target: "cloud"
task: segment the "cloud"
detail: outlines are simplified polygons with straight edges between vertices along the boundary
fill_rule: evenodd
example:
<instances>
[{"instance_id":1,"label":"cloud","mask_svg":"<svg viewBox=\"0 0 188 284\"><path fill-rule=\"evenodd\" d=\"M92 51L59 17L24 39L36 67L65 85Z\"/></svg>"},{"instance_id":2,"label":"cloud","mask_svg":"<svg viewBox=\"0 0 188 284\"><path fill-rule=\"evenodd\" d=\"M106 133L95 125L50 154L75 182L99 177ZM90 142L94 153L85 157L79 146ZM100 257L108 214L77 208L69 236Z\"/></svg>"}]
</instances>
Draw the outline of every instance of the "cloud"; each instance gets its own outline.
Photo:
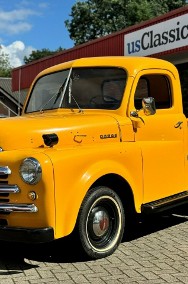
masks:
<instances>
[{"instance_id":1,"label":"cloud","mask_svg":"<svg viewBox=\"0 0 188 284\"><path fill-rule=\"evenodd\" d=\"M38 4L39 8L45 9L49 7L49 3L43 2L42 2Z\"/></svg>"},{"instance_id":2,"label":"cloud","mask_svg":"<svg viewBox=\"0 0 188 284\"><path fill-rule=\"evenodd\" d=\"M32 1L26 0L19 0L14 3L14 8L11 9L7 2L4 8L0 7L0 56L2 52L8 55L11 67L17 67L24 64L24 56L29 56L33 50L37 50L32 46L26 46L23 41L18 40L18 35L20 39L21 38L20 34L26 33L31 31L33 27L34 19L33 21L33 16L41 17L43 15L44 11L48 6L49 3L44 0L39 1L37 4Z\"/></svg>"},{"instance_id":3,"label":"cloud","mask_svg":"<svg viewBox=\"0 0 188 284\"><path fill-rule=\"evenodd\" d=\"M34 15L39 15L39 13L33 10L29 9L16 9L18 10L6 11L0 10L0 28L1 34L5 33L12 34L18 34L21 32L23 32L31 30L32 26L32 25L27 22L29 16Z\"/></svg>"},{"instance_id":4,"label":"cloud","mask_svg":"<svg viewBox=\"0 0 188 284\"><path fill-rule=\"evenodd\" d=\"M24 63L23 58L24 60L24 56L26 56L28 57L35 48L34 48L31 46L25 46L25 44L21 41L16 41L11 44L7 46L1 45L1 52L7 54L9 57L10 65L13 67L17 67L23 65Z\"/></svg>"},{"instance_id":5,"label":"cloud","mask_svg":"<svg viewBox=\"0 0 188 284\"><path fill-rule=\"evenodd\" d=\"M1 22L0 20L0 30L4 32L4 33L13 34L19 34L21 32L26 32L31 30L32 26L28 23L21 22L13 24L6 24L5 22Z\"/></svg>"}]
</instances>

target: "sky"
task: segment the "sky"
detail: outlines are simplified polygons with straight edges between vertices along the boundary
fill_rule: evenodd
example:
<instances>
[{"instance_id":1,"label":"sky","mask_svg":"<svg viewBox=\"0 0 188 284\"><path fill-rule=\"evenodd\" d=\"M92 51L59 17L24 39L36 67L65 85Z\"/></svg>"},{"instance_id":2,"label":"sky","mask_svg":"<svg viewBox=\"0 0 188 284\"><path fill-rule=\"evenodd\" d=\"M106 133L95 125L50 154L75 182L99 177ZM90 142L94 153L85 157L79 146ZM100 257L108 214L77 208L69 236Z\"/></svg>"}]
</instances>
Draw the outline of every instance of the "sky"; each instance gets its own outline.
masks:
<instances>
[{"instance_id":1,"label":"sky","mask_svg":"<svg viewBox=\"0 0 188 284\"><path fill-rule=\"evenodd\" d=\"M9 55L9 60L12 67L17 67L24 64L23 58L30 55L33 50L40 50L44 48L55 50L60 47L68 49L74 46L74 42L70 39L69 34L65 26L64 21L70 18L71 8L78 0L0 0L0 53L5 53Z\"/></svg>"}]
</instances>

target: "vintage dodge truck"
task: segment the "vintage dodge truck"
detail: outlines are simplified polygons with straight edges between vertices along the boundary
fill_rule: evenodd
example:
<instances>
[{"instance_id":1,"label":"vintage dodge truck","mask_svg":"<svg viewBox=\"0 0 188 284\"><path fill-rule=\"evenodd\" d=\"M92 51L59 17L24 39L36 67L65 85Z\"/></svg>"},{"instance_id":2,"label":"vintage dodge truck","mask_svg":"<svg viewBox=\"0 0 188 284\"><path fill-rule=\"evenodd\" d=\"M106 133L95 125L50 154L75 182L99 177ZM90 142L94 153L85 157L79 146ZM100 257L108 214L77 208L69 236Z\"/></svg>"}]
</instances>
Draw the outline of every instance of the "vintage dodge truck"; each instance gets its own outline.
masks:
<instances>
[{"instance_id":1,"label":"vintage dodge truck","mask_svg":"<svg viewBox=\"0 0 188 284\"><path fill-rule=\"evenodd\" d=\"M127 222L136 214L152 214L188 202L188 143L187 120L183 110L181 90L178 72L172 64L158 59L123 57L100 57L80 59L57 65L42 71L35 79L29 91L21 116L0 119L0 140L0 240L20 242L49 242L75 232L85 254L94 259L111 255L121 242L123 234L128 231Z\"/></svg>"}]
</instances>

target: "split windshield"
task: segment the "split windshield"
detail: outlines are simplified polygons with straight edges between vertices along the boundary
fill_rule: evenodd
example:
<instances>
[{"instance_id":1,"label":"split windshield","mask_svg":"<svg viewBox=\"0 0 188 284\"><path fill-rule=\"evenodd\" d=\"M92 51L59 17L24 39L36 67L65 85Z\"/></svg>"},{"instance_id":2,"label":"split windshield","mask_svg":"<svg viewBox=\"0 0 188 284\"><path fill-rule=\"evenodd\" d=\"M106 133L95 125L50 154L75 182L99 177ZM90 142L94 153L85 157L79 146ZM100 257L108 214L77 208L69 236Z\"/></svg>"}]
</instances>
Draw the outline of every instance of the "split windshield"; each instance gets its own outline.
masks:
<instances>
[{"instance_id":1,"label":"split windshield","mask_svg":"<svg viewBox=\"0 0 188 284\"><path fill-rule=\"evenodd\" d=\"M28 113L55 109L60 108L77 109L81 110L86 109L116 109L120 106L122 99L126 82L127 75L124 69L112 67L104 68L90 68L78 68L60 71L55 73L48 74L38 79L33 88L25 112Z\"/></svg>"}]
</instances>

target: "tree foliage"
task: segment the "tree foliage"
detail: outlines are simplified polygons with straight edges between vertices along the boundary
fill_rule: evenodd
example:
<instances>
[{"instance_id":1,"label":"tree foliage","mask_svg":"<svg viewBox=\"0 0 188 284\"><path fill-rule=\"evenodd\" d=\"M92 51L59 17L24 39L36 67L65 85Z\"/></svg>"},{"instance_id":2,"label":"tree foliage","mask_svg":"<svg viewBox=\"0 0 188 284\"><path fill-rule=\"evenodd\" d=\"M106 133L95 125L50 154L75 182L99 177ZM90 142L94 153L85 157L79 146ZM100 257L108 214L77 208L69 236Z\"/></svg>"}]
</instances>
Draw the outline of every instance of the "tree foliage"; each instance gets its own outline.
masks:
<instances>
[{"instance_id":1,"label":"tree foliage","mask_svg":"<svg viewBox=\"0 0 188 284\"><path fill-rule=\"evenodd\" d=\"M11 67L8 54L5 53L0 50L0 77L11 77L11 75L12 67ZM1 50L1 46L0 48Z\"/></svg>"},{"instance_id":2,"label":"tree foliage","mask_svg":"<svg viewBox=\"0 0 188 284\"><path fill-rule=\"evenodd\" d=\"M75 2L77 3L72 6L70 17L72 19L64 21L70 35L70 38L74 41L76 45L86 42L111 33L152 18L163 14L180 7L184 6L186 4L186 0L118 0L87 0Z\"/></svg>"},{"instance_id":3,"label":"tree foliage","mask_svg":"<svg viewBox=\"0 0 188 284\"><path fill-rule=\"evenodd\" d=\"M49 56L53 55L54 54L63 50L65 50L61 47L60 46L57 50L53 51L50 50L46 48L44 48L40 50L33 50L31 54L27 57L28 56L24 56L24 63L27 64L39 59Z\"/></svg>"}]
</instances>

